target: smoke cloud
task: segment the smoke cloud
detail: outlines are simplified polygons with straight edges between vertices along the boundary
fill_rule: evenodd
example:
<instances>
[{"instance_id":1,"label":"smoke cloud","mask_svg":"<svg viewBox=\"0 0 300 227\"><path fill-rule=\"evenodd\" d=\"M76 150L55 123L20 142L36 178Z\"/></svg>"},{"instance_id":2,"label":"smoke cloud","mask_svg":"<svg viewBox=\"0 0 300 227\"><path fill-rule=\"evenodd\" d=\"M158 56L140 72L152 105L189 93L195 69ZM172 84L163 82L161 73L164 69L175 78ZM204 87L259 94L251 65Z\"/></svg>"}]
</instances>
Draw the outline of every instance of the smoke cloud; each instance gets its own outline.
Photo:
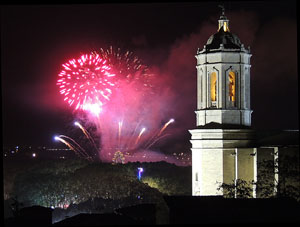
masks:
<instances>
[{"instance_id":1,"label":"smoke cloud","mask_svg":"<svg viewBox=\"0 0 300 227\"><path fill-rule=\"evenodd\" d=\"M264 129L281 128L288 127L293 128L297 128L298 118L298 107L297 66L296 62L297 56L297 44L296 39L297 35L296 25L295 21L283 18L277 18L263 23L259 23L259 18L256 13L249 11L242 10L226 14L229 20L230 31L238 36L245 47L250 46L252 55L251 62L251 106L254 111L252 119L254 128ZM188 35L178 38L170 48L168 56L165 61L158 70L161 78L164 78L165 89L169 89L170 93L171 105L167 105L167 107L179 123L175 126L184 131L195 127L196 93L196 62L195 55L198 48L202 49L211 34L217 33L217 23L218 17L211 17L207 21L203 21L196 31ZM277 111L283 107L286 111Z\"/></svg>"}]
</instances>

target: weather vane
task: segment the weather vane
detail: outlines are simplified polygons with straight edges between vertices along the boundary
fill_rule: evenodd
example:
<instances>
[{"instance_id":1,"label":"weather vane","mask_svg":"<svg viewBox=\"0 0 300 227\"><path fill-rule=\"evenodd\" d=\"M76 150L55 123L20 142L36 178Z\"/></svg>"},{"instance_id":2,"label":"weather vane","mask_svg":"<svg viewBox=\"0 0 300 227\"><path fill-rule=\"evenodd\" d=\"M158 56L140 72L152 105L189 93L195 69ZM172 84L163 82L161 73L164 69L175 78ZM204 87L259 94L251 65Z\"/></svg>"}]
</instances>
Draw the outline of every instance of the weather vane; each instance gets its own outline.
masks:
<instances>
[{"instance_id":1,"label":"weather vane","mask_svg":"<svg viewBox=\"0 0 300 227\"><path fill-rule=\"evenodd\" d=\"M220 7L222 10L222 16L226 15L225 14L225 8L224 3L217 6Z\"/></svg>"}]
</instances>

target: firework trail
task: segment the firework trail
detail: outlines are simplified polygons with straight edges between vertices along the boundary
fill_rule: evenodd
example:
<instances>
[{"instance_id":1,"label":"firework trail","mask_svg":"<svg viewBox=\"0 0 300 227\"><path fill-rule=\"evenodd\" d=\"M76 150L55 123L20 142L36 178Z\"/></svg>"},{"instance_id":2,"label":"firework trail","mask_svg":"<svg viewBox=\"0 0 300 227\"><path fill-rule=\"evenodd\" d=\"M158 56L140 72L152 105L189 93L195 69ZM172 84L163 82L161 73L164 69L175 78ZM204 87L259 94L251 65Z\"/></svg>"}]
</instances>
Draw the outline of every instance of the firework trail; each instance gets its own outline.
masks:
<instances>
[{"instance_id":1,"label":"firework trail","mask_svg":"<svg viewBox=\"0 0 300 227\"><path fill-rule=\"evenodd\" d=\"M156 142L161 138L159 137L166 128L167 128L169 124L174 122L174 119L173 118L171 119L166 123L164 125L157 134L154 134L150 140L147 142L145 147L147 148L145 149L148 149Z\"/></svg>"},{"instance_id":2,"label":"firework trail","mask_svg":"<svg viewBox=\"0 0 300 227\"><path fill-rule=\"evenodd\" d=\"M81 152L77 152L80 154L85 158L90 159L91 159L91 158L81 146L73 139L69 137L64 135L57 136L60 138L62 137L70 140L79 147L79 148ZM73 147L75 148L74 145Z\"/></svg>"},{"instance_id":3,"label":"firework trail","mask_svg":"<svg viewBox=\"0 0 300 227\"><path fill-rule=\"evenodd\" d=\"M118 142L120 148L121 133L122 129L123 121L119 121L121 122L118 122L119 127L118 130Z\"/></svg>"},{"instance_id":4,"label":"firework trail","mask_svg":"<svg viewBox=\"0 0 300 227\"><path fill-rule=\"evenodd\" d=\"M168 136L170 134L163 134L166 129L175 119L171 119L164 124L162 128L158 129L156 133L150 132L145 136L146 127L143 127L140 129L138 135L136 132L142 121L141 119L137 124L131 124L129 119L124 119L118 122L114 127L109 127L107 132L103 132L106 136L104 147L106 150L104 153L110 152L114 150L128 155L132 155L136 152L142 147L148 149L152 147L156 143L162 139ZM115 132L115 136L107 134ZM118 138L114 142L113 138ZM104 158L105 159L109 157Z\"/></svg>"},{"instance_id":5,"label":"firework trail","mask_svg":"<svg viewBox=\"0 0 300 227\"><path fill-rule=\"evenodd\" d=\"M98 152L98 149L95 143L95 142L91 136L88 132L79 122L75 122L74 125L79 127L86 137L93 145L96 151Z\"/></svg>"},{"instance_id":6,"label":"firework trail","mask_svg":"<svg viewBox=\"0 0 300 227\"><path fill-rule=\"evenodd\" d=\"M146 147L146 149L150 149L150 147L152 147L156 142L165 137L170 135L171 134L166 134L164 135L163 135L157 138L150 144Z\"/></svg>"},{"instance_id":7,"label":"firework trail","mask_svg":"<svg viewBox=\"0 0 300 227\"><path fill-rule=\"evenodd\" d=\"M80 155L76 149L69 143L63 139L57 136L55 136L55 140L58 141L62 142L63 143L67 146L69 147L69 149L73 150L80 158Z\"/></svg>"},{"instance_id":8,"label":"firework trail","mask_svg":"<svg viewBox=\"0 0 300 227\"><path fill-rule=\"evenodd\" d=\"M87 138L88 139L90 139L91 138L89 134L88 133L79 122L75 122L74 125L79 127L85 135Z\"/></svg>"},{"instance_id":9,"label":"firework trail","mask_svg":"<svg viewBox=\"0 0 300 227\"><path fill-rule=\"evenodd\" d=\"M174 119L170 119L162 128L158 134L157 136L160 136L162 132L166 129L169 124L174 122Z\"/></svg>"},{"instance_id":10,"label":"firework trail","mask_svg":"<svg viewBox=\"0 0 300 227\"><path fill-rule=\"evenodd\" d=\"M111 69L106 63L99 55L89 54L90 55L84 54L78 60L73 59L63 64L63 70L58 74L59 78L57 81L57 85L59 86L60 90L60 94L64 96L64 101L68 103L71 107L74 104L76 110L80 109L89 111L97 116L101 111L103 106L106 102L110 100L110 96L115 85L113 79L116 75L111 73Z\"/></svg>"},{"instance_id":11,"label":"firework trail","mask_svg":"<svg viewBox=\"0 0 300 227\"><path fill-rule=\"evenodd\" d=\"M144 132L146 129L147 128L142 128L142 129L139 134L135 142L135 144L136 146L141 136Z\"/></svg>"},{"instance_id":12,"label":"firework trail","mask_svg":"<svg viewBox=\"0 0 300 227\"><path fill-rule=\"evenodd\" d=\"M127 148L131 145L129 144L132 144L134 137L133 137L139 125L141 124L142 120L140 120L136 125L136 126L132 133L131 134L130 138L132 138L128 140L125 146L127 149L129 149Z\"/></svg>"}]
</instances>

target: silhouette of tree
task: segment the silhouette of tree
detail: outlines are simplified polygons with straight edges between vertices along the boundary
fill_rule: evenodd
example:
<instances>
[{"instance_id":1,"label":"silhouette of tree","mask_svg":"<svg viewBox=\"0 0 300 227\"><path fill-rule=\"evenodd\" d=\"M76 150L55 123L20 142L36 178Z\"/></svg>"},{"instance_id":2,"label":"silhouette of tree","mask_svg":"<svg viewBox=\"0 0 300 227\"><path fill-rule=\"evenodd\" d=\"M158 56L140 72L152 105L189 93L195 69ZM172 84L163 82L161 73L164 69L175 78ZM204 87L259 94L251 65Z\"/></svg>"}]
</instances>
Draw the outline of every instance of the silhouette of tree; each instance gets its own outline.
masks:
<instances>
[{"instance_id":1,"label":"silhouette of tree","mask_svg":"<svg viewBox=\"0 0 300 227\"><path fill-rule=\"evenodd\" d=\"M249 182L239 179L228 184L224 183L219 186L218 190L223 190L224 197L233 198L235 197L240 198L252 198L253 187L255 184L257 197L261 198L282 197L288 197L296 199L298 201L300 201L300 185L299 162L298 157L286 155L281 157L274 160L264 160L258 163L259 170L259 174L257 182ZM274 177L278 174L278 178Z\"/></svg>"}]
</instances>

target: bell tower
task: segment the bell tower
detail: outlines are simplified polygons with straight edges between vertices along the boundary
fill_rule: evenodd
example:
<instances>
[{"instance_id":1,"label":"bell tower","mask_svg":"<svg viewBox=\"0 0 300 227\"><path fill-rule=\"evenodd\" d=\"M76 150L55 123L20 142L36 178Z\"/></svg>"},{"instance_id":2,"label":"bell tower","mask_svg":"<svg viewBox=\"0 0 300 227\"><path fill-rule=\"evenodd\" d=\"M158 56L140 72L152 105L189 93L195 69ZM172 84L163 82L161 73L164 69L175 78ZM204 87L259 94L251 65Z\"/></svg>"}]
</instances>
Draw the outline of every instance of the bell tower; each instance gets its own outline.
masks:
<instances>
[{"instance_id":1,"label":"bell tower","mask_svg":"<svg viewBox=\"0 0 300 227\"><path fill-rule=\"evenodd\" d=\"M251 126L251 115L252 111L250 108L250 59L251 57L250 50L245 49L236 35L230 33L229 26L229 21L224 14L224 9L219 20L218 32L210 37L202 50L198 49L196 57L197 61L197 99L196 126L203 126L209 123L213 122L221 124L229 124L245 126Z\"/></svg>"},{"instance_id":2,"label":"bell tower","mask_svg":"<svg viewBox=\"0 0 300 227\"><path fill-rule=\"evenodd\" d=\"M249 181L256 180L256 148L251 148L254 134L251 128L250 88L250 48L246 49L238 37L230 32L229 21L225 15L225 10L222 6L222 13L218 21L217 33L211 35L206 44L202 50L198 49L196 55L197 63L196 67L197 71L197 92L196 129L188 130L191 134L192 167L193 195L223 195L223 191L218 189L221 183L231 183L241 179ZM256 193L253 189L253 197Z\"/></svg>"}]
</instances>

